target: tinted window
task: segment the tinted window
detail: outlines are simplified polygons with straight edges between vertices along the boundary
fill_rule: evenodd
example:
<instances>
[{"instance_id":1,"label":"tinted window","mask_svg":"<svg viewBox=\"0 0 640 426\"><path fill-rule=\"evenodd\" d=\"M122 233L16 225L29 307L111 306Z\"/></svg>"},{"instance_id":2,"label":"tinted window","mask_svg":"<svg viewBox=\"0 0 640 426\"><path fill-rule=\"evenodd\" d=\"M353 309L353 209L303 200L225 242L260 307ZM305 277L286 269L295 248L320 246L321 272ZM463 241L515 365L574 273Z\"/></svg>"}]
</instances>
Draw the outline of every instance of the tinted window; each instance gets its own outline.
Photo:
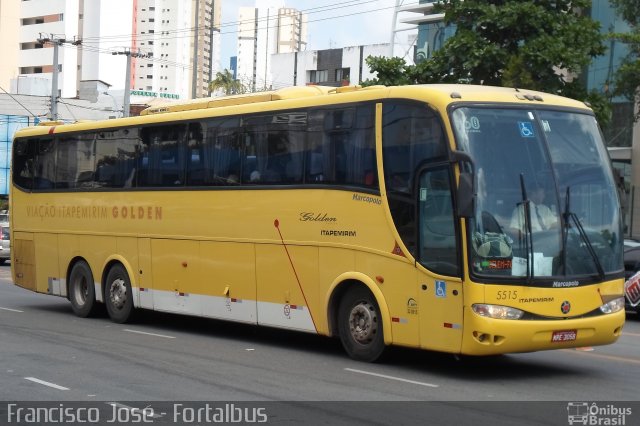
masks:
<instances>
[{"instance_id":1,"label":"tinted window","mask_svg":"<svg viewBox=\"0 0 640 426\"><path fill-rule=\"evenodd\" d=\"M167 125L142 128L140 132L141 143L140 154L138 159L137 182L137 187L170 186L183 186L185 182L185 167L186 147L183 142L186 125Z\"/></svg>"},{"instance_id":2,"label":"tinted window","mask_svg":"<svg viewBox=\"0 0 640 426\"><path fill-rule=\"evenodd\" d=\"M96 143L96 173L95 177L96 185L100 187L110 187L114 188L131 187L135 186L135 160L138 143L138 129L132 128L130 129L119 129L111 131L102 131L98 133Z\"/></svg>"},{"instance_id":3,"label":"tinted window","mask_svg":"<svg viewBox=\"0 0 640 426\"><path fill-rule=\"evenodd\" d=\"M67 136L63 135L56 138L57 163L56 170L56 188L65 188L90 187L93 185L95 164L95 154L94 150L95 138L95 134L92 133L88 134L79 134Z\"/></svg>"},{"instance_id":4,"label":"tinted window","mask_svg":"<svg viewBox=\"0 0 640 426\"><path fill-rule=\"evenodd\" d=\"M446 153L446 140L441 126L436 114L425 106L388 102L383 105L383 163L387 195L392 216L400 236L409 250L415 255L416 245L415 241L416 235L415 222L416 204L417 196L414 192L415 176L420 165L445 159Z\"/></svg>"},{"instance_id":5,"label":"tinted window","mask_svg":"<svg viewBox=\"0 0 640 426\"><path fill-rule=\"evenodd\" d=\"M363 105L358 107L353 106L336 109L314 110L309 112L308 135L308 144L306 152L306 175L307 183L317 183L371 187L377 187L377 172L375 154L374 109L373 105Z\"/></svg>"},{"instance_id":6,"label":"tinted window","mask_svg":"<svg viewBox=\"0 0 640 426\"><path fill-rule=\"evenodd\" d=\"M451 192L449 169L444 167L426 171L421 175L419 183L419 214L420 248L419 257L423 265L434 272L445 275L455 276L459 274L458 254L455 230L455 218L453 212L453 203Z\"/></svg>"},{"instance_id":7,"label":"tinted window","mask_svg":"<svg viewBox=\"0 0 640 426\"><path fill-rule=\"evenodd\" d=\"M239 118L221 118L212 120L206 122L206 136L203 143L198 150L198 155L200 155L198 170L202 170L199 174L202 178L202 183L206 185L234 185L240 183L241 169L240 161L242 148L240 141ZM194 152L192 149L192 162L194 159Z\"/></svg>"},{"instance_id":8,"label":"tinted window","mask_svg":"<svg viewBox=\"0 0 640 426\"><path fill-rule=\"evenodd\" d=\"M51 189L55 188L55 159L56 161L55 148L53 138L43 138L38 141L36 149L37 150L35 162L36 166L34 185L34 189Z\"/></svg>"},{"instance_id":9,"label":"tinted window","mask_svg":"<svg viewBox=\"0 0 640 426\"><path fill-rule=\"evenodd\" d=\"M245 151L243 162L243 182L254 184L298 184L302 182L303 162L303 156L307 116L306 112L291 112L246 118L243 122L243 126L247 131L243 136Z\"/></svg>"},{"instance_id":10,"label":"tinted window","mask_svg":"<svg viewBox=\"0 0 640 426\"><path fill-rule=\"evenodd\" d=\"M33 180L35 173L35 154L39 139L16 139L13 144L13 157L12 161L13 179L13 183L18 186L25 189L31 189L33 186Z\"/></svg>"}]
</instances>

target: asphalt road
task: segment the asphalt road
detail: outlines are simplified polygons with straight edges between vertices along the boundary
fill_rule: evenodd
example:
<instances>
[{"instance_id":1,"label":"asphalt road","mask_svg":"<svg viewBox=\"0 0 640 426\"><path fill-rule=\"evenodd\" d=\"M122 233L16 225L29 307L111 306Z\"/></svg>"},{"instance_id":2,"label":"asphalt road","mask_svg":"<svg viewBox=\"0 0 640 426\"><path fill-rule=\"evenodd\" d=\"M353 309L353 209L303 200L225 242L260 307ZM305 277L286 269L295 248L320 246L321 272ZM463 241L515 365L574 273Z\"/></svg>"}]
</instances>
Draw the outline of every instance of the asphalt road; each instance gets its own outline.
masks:
<instances>
[{"instance_id":1,"label":"asphalt road","mask_svg":"<svg viewBox=\"0 0 640 426\"><path fill-rule=\"evenodd\" d=\"M577 350L561 350L483 358L457 359L450 355L396 348L383 364L370 364L353 361L346 356L337 340L311 335L202 319L145 312L133 324L113 324L105 314L89 319L76 318L67 299L33 293L12 285L9 265L0 266L0 401L351 401L436 401L440 403L473 401L484 403L511 401L563 401L566 410L566 401L638 401L640 390L640 319L630 313L622 337L615 345ZM559 424L567 424L565 413Z\"/></svg>"}]
</instances>

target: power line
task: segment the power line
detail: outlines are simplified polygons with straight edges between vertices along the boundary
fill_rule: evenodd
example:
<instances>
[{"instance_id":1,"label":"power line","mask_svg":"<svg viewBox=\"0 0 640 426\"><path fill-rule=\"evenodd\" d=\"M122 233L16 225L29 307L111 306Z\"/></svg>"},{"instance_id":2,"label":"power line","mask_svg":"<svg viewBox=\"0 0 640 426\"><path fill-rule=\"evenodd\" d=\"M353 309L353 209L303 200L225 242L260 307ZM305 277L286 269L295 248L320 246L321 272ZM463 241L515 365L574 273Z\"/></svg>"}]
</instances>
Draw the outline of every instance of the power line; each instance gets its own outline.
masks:
<instances>
[{"instance_id":1,"label":"power line","mask_svg":"<svg viewBox=\"0 0 640 426\"><path fill-rule=\"evenodd\" d=\"M34 117L36 118L39 116L37 116L31 111L21 103L12 95L3 88L0 85L0 89L6 94L10 97L24 109L30 114Z\"/></svg>"},{"instance_id":2,"label":"power line","mask_svg":"<svg viewBox=\"0 0 640 426\"><path fill-rule=\"evenodd\" d=\"M119 36L109 36L93 38L97 41L111 41L115 42L119 41L126 42L133 40L140 41L157 41L178 40L193 37L190 33L202 29L211 29L210 25L202 27L196 27L180 30L170 31L176 34L184 32L189 34L170 37L157 36L158 33L149 34L145 34L143 38L135 34L128 34ZM307 23L320 22L328 20L336 19L376 12L395 8L395 4L394 6L383 7L379 8L333 16L308 20ZM230 30L228 31L222 31L217 34L221 35L234 34L239 32L239 30ZM267 30L277 28L277 24L272 26L267 26L259 28L258 30ZM257 20L239 21L240 22L254 22ZM359 3L369 3L376 0L372 0L364 2ZM269 22L275 20L275 18L268 18ZM261 18L257 21L267 20L267 18ZM86 44L88 38L83 40ZM284 26L289 26L294 24L288 24ZM114 39L109 39L110 37L114 37ZM94 45L92 47L98 47Z\"/></svg>"},{"instance_id":3,"label":"power line","mask_svg":"<svg viewBox=\"0 0 640 426\"><path fill-rule=\"evenodd\" d=\"M318 22L352 16L375 12L393 8L396 6L388 6L390 7L385 7L335 16L328 17L307 21L308 22ZM151 57L146 60L154 62L186 69L192 69L192 66L188 64L184 64L155 57ZM97 53L112 53L112 51L105 48L101 48L86 42L87 39L83 39L83 45L79 48L84 48ZM192 37L191 36L169 37L154 37L153 40L175 40ZM221 32L220 35L237 33L238 29L233 31ZM263 27L262 29L273 29L278 26ZM122 37L130 37L133 35L130 34ZM97 38L101 40L104 38Z\"/></svg>"},{"instance_id":4,"label":"power line","mask_svg":"<svg viewBox=\"0 0 640 426\"><path fill-rule=\"evenodd\" d=\"M351 1L340 2L312 8L299 10L300 13L309 14L325 12L337 9L342 9L346 7L352 7L375 2L378 0L369 0L365 1L357 0L349 0ZM241 21L230 21L221 24L218 28L236 26L242 23L256 22L261 23L265 21L271 21L276 18L266 17L261 18L243 20ZM88 37L83 39L86 41L102 40L103 41L113 39L118 40L122 39L127 40L137 35L131 33L129 34L114 35L101 37ZM180 33L189 33L204 29L205 30L211 29L213 27L205 25L205 26L198 26L175 30L164 31L177 34ZM136 40L155 40L152 34L145 34L143 38L137 37ZM235 31L225 32L220 32L220 34L226 34L238 32L236 29ZM306 22L315 22L313 20ZM326 9L324 10L316 10L318 9ZM149 39L145 37L149 35ZM376 11L377 9L371 10Z\"/></svg>"}]
</instances>

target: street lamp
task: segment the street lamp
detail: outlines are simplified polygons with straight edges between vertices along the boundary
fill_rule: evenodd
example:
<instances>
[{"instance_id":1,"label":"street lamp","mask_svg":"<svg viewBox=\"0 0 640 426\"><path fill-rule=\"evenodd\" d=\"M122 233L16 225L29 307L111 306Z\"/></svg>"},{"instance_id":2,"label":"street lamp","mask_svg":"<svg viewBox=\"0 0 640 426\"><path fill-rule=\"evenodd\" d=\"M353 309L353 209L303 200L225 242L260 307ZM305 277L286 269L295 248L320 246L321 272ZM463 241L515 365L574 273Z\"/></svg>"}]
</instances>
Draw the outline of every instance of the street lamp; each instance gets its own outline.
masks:
<instances>
[{"instance_id":1,"label":"street lamp","mask_svg":"<svg viewBox=\"0 0 640 426\"><path fill-rule=\"evenodd\" d=\"M118 105L115 97L111 94L106 91L102 93L103 94L111 97L113 101L114 105L113 110L116 114L116 119L118 113L122 113L123 111L118 108Z\"/></svg>"}]
</instances>

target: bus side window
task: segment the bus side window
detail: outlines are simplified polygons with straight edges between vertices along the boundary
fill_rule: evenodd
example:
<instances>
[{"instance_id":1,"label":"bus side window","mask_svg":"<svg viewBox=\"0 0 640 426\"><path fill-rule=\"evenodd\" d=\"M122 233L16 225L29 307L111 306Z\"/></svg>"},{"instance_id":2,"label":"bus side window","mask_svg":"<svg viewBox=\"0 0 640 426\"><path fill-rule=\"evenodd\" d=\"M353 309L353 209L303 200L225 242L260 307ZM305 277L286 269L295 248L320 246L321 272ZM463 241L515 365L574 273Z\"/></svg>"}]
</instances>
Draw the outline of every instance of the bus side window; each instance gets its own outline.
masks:
<instances>
[{"instance_id":1,"label":"bus side window","mask_svg":"<svg viewBox=\"0 0 640 426\"><path fill-rule=\"evenodd\" d=\"M30 190L33 189L34 182L35 166L34 155L38 139L32 139L25 138L21 139L16 139L13 144L13 162L12 167L13 175L12 179L14 184L26 190Z\"/></svg>"},{"instance_id":2,"label":"bus side window","mask_svg":"<svg viewBox=\"0 0 640 426\"><path fill-rule=\"evenodd\" d=\"M203 123L197 122L193 122L188 124L187 138L186 142L187 146L187 186L198 186L203 185L205 180L204 143L204 128Z\"/></svg>"},{"instance_id":3,"label":"bus side window","mask_svg":"<svg viewBox=\"0 0 640 426\"><path fill-rule=\"evenodd\" d=\"M350 185L374 188L378 186L374 130L374 105L362 105L357 107L352 106L321 111L314 111L309 121L310 145L308 162L307 179L313 182L318 181L318 177L322 175L320 181L338 185ZM322 141L318 140L317 130L320 113L324 113ZM311 170L312 155L316 155L313 166L315 170ZM320 163L323 167L322 173L317 173ZM322 163L318 162L322 157Z\"/></svg>"},{"instance_id":4,"label":"bus side window","mask_svg":"<svg viewBox=\"0 0 640 426\"><path fill-rule=\"evenodd\" d=\"M59 136L56 143L57 147L56 188L91 188L93 185L95 162L95 133L85 133L68 136Z\"/></svg>"},{"instance_id":5,"label":"bus side window","mask_svg":"<svg viewBox=\"0 0 640 426\"><path fill-rule=\"evenodd\" d=\"M55 146L53 138L43 138L39 140L37 148L36 165L36 169L34 179L34 189L53 189L55 186L55 165L56 155Z\"/></svg>"},{"instance_id":6,"label":"bus side window","mask_svg":"<svg viewBox=\"0 0 640 426\"><path fill-rule=\"evenodd\" d=\"M417 255L416 236L416 213L415 174L421 165L426 163L443 161L446 157L446 140L439 121L434 111L422 105L390 101L383 104L383 129L382 142L384 178L390 210L394 223L399 234L406 246L415 257Z\"/></svg>"},{"instance_id":7,"label":"bus side window","mask_svg":"<svg viewBox=\"0 0 640 426\"><path fill-rule=\"evenodd\" d=\"M204 185L235 185L239 183L240 179L240 156L242 151L239 139L240 132L239 121L237 118L222 118L210 120L206 124L207 127L202 150L204 170Z\"/></svg>"},{"instance_id":8,"label":"bus side window","mask_svg":"<svg viewBox=\"0 0 640 426\"><path fill-rule=\"evenodd\" d=\"M185 131L185 125L179 124L149 127L142 129L140 133L142 144L141 152L143 160L141 173L138 179L138 186L161 186L165 187L178 186L183 186L185 182L185 146L183 142Z\"/></svg>"}]
</instances>

